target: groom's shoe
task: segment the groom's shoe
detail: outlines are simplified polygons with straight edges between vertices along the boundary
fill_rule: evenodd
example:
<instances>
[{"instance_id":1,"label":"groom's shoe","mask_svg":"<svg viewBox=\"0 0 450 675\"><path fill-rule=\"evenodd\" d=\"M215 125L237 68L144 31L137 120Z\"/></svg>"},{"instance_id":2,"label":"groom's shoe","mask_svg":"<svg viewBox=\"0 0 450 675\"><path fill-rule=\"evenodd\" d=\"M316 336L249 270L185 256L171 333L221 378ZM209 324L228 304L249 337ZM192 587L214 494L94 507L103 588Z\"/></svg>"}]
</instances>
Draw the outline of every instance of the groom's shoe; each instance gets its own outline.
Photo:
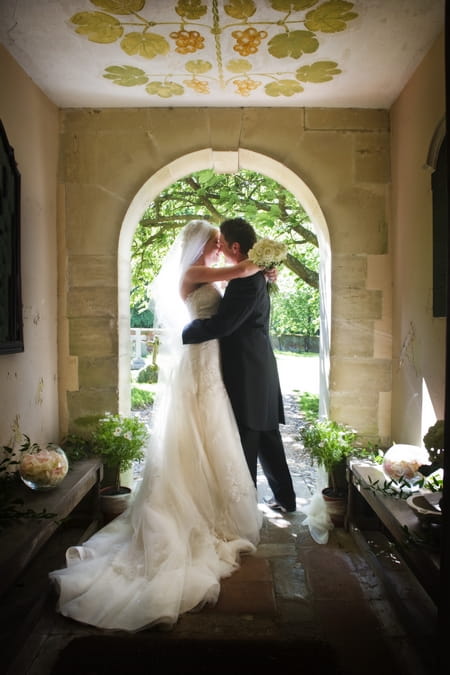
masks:
<instances>
[{"instance_id":1,"label":"groom's shoe","mask_svg":"<svg viewBox=\"0 0 450 675\"><path fill-rule=\"evenodd\" d=\"M295 504L293 508L289 508L285 507L272 498L267 498L267 497L263 499L264 503L271 509L278 512L285 513L292 513L296 511L296 507Z\"/></svg>"}]
</instances>

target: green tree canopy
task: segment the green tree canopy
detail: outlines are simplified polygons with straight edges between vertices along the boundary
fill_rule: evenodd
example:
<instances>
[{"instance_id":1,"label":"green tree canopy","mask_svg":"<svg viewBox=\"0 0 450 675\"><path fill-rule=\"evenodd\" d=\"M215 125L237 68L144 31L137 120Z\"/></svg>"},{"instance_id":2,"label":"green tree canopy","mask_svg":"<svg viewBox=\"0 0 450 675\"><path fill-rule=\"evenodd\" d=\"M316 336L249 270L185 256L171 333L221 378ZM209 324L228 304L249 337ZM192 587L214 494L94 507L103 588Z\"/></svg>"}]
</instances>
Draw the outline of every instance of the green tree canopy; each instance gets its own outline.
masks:
<instances>
[{"instance_id":1,"label":"green tree canopy","mask_svg":"<svg viewBox=\"0 0 450 675\"><path fill-rule=\"evenodd\" d=\"M242 170L234 174L217 174L211 170L205 170L190 175L174 183L158 195L145 211L136 230L132 244L132 283L131 306L144 311L148 307L147 287L159 270L161 262L180 229L193 218L202 218L218 225L227 218L240 216L252 223L259 236L267 236L285 243L289 251L279 283L282 292L274 303L273 329L277 334L288 333L314 334L317 330L318 302L318 242L307 214L295 197L275 181L253 171Z\"/></svg>"}]
</instances>

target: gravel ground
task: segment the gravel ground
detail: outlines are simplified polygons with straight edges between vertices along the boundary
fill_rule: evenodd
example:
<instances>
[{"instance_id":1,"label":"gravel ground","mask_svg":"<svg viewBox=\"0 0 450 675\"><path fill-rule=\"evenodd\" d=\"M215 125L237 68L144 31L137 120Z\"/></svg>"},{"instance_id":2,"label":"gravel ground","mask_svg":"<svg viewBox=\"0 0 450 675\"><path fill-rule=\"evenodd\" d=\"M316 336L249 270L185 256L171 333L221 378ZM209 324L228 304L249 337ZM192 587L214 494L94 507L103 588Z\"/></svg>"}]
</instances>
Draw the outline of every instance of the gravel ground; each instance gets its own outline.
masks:
<instances>
[{"instance_id":1,"label":"gravel ground","mask_svg":"<svg viewBox=\"0 0 450 675\"><path fill-rule=\"evenodd\" d=\"M303 480L311 495L315 492L317 473L316 467L311 462L309 455L305 450L298 436L299 430L304 423L299 413L299 409L296 394L290 392L283 395L283 399L285 411L286 424L279 426L282 436L288 463L292 476L298 476Z\"/></svg>"}]
</instances>

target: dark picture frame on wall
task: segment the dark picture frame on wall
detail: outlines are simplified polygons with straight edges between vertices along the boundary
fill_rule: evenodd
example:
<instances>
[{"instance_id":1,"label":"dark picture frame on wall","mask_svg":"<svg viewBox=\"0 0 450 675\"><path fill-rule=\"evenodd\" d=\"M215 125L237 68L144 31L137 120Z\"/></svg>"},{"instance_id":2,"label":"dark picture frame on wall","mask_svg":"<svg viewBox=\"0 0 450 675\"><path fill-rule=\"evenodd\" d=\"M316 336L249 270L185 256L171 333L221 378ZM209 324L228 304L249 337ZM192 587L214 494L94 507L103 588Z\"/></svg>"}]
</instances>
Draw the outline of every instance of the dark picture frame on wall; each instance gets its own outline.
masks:
<instances>
[{"instance_id":1,"label":"dark picture frame on wall","mask_svg":"<svg viewBox=\"0 0 450 675\"><path fill-rule=\"evenodd\" d=\"M0 120L0 355L24 352L21 283L20 234L20 176L15 159L13 149L10 145L2 122Z\"/></svg>"}]
</instances>

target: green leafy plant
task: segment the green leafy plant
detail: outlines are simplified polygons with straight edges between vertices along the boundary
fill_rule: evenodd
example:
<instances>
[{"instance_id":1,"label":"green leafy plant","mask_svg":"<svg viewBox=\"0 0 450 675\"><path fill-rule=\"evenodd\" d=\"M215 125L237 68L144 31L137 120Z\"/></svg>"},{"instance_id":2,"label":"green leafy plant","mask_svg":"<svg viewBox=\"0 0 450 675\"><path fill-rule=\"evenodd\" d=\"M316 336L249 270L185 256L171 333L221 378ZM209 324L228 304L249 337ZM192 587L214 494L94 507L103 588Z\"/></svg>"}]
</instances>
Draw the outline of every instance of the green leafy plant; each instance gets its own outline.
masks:
<instances>
[{"instance_id":1,"label":"green leafy plant","mask_svg":"<svg viewBox=\"0 0 450 675\"><path fill-rule=\"evenodd\" d=\"M131 392L131 405L132 409L143 409L148 407L152 405L154 401L154 393L137 387L132 387Z\"/></svg>"},{"instance_id":2,"label":"green leafy plant","mask_svg":"<svg viewBox=\"0 0 450 675\"><path fill-rule=\"evenodd\" d=\"M92 439L78 434L73 433L66 436L61 442L61 446L71 462L78 461L89 458L93 455L93 448Z\"/></svg>"},{"instance_id":3,"label":"green leafy plant","mask_svg":"<svg viewBox=\"0 0 450 675\"><path fill-rule=\"evenodd\" d=\"M423 442L429 453L430 459L432 463L442 467L443 465L444 441L444 420L438 420L435 424L430 427L423 438Z\"/></svg>"},{"instance_id":4,"label":"green leafy plant","mask_svg":"<svg viewBox=\"0 0 450 675\"><path fill-rule=\"evenodd\" d=\"M307 392L303 392L299 394L299 405L300 411L303 417L309 422L314 422L318 420L319 414L319 395Z\"/></svg>"},{"instance_id":5,"label":"green leafy plant","mask_svg":"<svg viewBox=\"0 0 450 675\"><path fill-rule=\"evenodd\" d=\"M92 436L93 451L101 457L105 465L113 470L113 486L117 491L120 486L120 473L131 467L133 462L142 459L144 455L143 447L148 437L148 430L146 424L137 417L127 417L117 414L106 413L98 422L93 431Z\"/></svg>"},{"instance_id":6,"label":"green leafy plant","mask_svg":"<svg viewBox=\"0 0 450 675\"><path fill-rule=\"evenodd\" d=\"M356 453L355 445L356 443L357 433L347 426L332 420L323 419L306 425L300 429L300 436L305 448L309 451L311 458L324 467L328 474L330 486L336 492L343 489L342 481L339 476L338 469L341 468L346 458Z\"/></svg>"},{"instance_id":7,"label":"green leafy plant","mask_svg":"<svg viewBox=\"0 0 450 675\"><path fill-rule=\"evenodd\" d=\"M435 474L428 477L424 476L411 482L403 477L397 480L393 479L388 479L382 480L378 479L374 480L368 475L369 484L364 488L375 492L380 492L385 495L399 499L407 499L411 494L412 490L416 490L419 488L429 490L432 492L438 492L443 490L443 479Z\"/></svg>"},{"instance_id":8,"label":"green leafy plant","mask_svg":"<svg viewBox=\"0 0 450 675\"><path fill-rule=\"evenodd\" d=\"M156 383L158 379L158 366L155 364L150 364L141 370L138 375L137 380L138 383Z\"/></svg>"}]
</instances>

